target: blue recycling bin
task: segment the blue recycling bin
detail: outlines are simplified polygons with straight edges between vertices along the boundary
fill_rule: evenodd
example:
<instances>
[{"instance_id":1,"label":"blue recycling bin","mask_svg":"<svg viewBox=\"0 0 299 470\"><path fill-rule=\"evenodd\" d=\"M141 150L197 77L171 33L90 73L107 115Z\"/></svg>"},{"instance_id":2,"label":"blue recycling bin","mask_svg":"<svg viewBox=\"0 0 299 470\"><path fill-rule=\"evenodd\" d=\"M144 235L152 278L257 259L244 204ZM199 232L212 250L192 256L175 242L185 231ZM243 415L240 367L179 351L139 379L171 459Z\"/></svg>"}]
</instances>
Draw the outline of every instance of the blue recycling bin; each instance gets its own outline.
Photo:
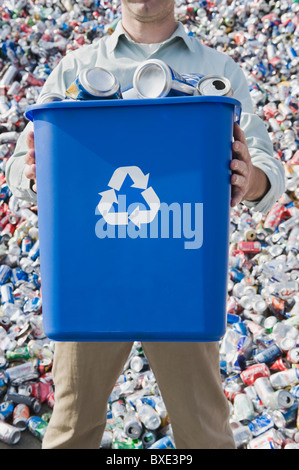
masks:
<instances>
[{"instance_id":1,"label":"blue recycling bin","mask_svg":"<svg viewBox=\"0 0 299 470\"><path fill-rule=\"evenodd\" d=\"M41 275L44 332L51 339L69 341L218 341L225 334L228 264L230 197L230 163L233 126L241 102L229 97L196 96L141 100L63 101L30 106L25 115L34 123L36 159Z\"/></svg>"}]
</instances>

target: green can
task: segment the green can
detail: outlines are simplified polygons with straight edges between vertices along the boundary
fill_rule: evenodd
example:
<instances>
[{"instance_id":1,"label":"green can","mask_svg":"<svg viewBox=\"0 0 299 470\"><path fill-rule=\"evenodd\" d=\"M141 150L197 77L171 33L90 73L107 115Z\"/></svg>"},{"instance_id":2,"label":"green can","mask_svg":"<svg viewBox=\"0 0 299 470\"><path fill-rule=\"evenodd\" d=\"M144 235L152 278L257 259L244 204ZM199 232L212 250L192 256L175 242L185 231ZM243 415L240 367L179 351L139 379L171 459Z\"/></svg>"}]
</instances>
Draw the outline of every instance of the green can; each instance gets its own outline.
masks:
<instances>
[{"instance_id":1,"label":"green can","mask_svg":"<svg viewBox=\"0 0 299 470\"><path fill-rule=\"evenodd\" d=\"M27 347L18 347L13 350L7 350L6 353L6 358L11 361L13 360L24 359L29 359L30 357L29 351Z\"/></svg>"},{"instance_id":2,"label":"green can","mask_svg":"<svg viewBox=\"0 0 299 470\"><path fill-rule=\"evenodd\" d=\"M33 416L28 419L27 425L30 432L41 441L43 440L45 433L47 429L48 423L45 421L40 417L36 416Z\"/></svg>"},{"instance_id":3,"label":"green can","mask_svg":"<svg viewBox=\"0 0 299 470\"><path fill-rule=\"evenodd\" d=\"M143 449L143 445L141 440L128 438L129 439L121 440L115 440L112 444L112 449Z\"/></svg>"}]
</instances>

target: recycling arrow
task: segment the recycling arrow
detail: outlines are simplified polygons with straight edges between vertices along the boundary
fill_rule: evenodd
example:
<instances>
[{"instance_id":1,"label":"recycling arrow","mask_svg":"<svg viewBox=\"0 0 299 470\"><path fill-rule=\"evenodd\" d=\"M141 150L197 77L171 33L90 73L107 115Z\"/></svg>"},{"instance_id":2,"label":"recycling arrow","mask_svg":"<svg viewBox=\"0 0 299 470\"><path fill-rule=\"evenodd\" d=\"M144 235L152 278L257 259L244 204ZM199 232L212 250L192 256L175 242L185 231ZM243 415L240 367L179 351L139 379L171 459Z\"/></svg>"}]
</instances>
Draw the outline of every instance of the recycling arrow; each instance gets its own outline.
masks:
<instances>
[{"instance_id":1,"label":"recycling arrow","mask_svg":"<svg viewBox=\"0 0 299 470\"><path fill-rule=\"evenodd\" d=\"M151 223L155 217L160 207L160 201L158 197L151 186L141 193L151 210L146 210L140 211L139 206L130 214L129 218L134 224L140 228L140 224Z\"/></svg>"},{"instance_id":2,"label":"recycling arrow","mask_svg":"<svg viewBox=\"0 0 299 470\"><path fill-rule=\"evenodd\" d=\"M131 221L140 228L141 224L151 223L155 217L160 207L160 201L152 187L147 188L149 176L149 174L145 175L138 166L128 166L126 167L119 167L113 174L108 184L111 189L110 189L98 194L102 196L98 206L99 211L107 223L111 225L127 225ZM128 212L110 212L111 209L114 203L118 204L117 196L115 191L119 191L128 174L134 182L131 187L143 189L141 194L151 210L140 210L139 206L128 216Z\"/></svg>"},{"instance_id":3,"label":"recycling arrow","mask_svg":"<svg viewBox=\"0 0 299 470\"><path fill-rule=\"evenodd\" d=\"M118 203L118 201L114 189L113 189L102 192L98 194L102 196L100 203L98 204L98 208L100 212L103 216L107 214L109 211L114 203Z\"/></svg>"},{"instance_id":4,"label":"recycling arrow","mask_svg":"<svg viewBox=\"0 0 299 470\"><path fill-rule=\"evenodd\" d=\"M112 209L113 203L118 203L118 202L114 189L112 189L99 193L102 197L100 203L99 201L98 207L99 211L104 218L106 222L112 225L128 225L128 212L108 212Z\"/></svg>"},{"instance_id":5,"label":"recycling arrow","mask_svg":"<svg viewBox=\"0 0 299 470\"><path fill-rule=\"evenodd\" d=\"M134 166L129 166L127 167L121 167L116 170L109 181L108 186L114 189L119 191L127 175L129 175L134 182L133 187L141 189L146 189L148 182L149 174L145 175L143 173L138 167Z\"/></svg>"}]
</instances>

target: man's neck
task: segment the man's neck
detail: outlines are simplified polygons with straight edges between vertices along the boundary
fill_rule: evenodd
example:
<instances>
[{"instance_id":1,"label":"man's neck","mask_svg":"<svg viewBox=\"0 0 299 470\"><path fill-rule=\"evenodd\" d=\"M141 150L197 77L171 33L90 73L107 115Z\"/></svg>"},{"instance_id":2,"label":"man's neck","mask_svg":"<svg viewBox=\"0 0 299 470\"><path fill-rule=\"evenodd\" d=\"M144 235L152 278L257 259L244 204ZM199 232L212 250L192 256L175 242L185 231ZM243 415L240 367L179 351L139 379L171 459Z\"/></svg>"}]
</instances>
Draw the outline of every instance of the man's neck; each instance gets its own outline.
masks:
<instances>
[{"instance_id":1,"label":"man's neck","mask_svg":"<svg viewBox=\"0 0 299 470\"><path fill-rule=\"evenodd\" d=\"M163 22L159 23L147 23L141 22L134 18L127 16L123 14L122 19L122 25L125 30L134 41L138 43L150 44L163 42L169 38L173 34L177 26L174 17L168 16Z\"/></svg>"}]
</instances>

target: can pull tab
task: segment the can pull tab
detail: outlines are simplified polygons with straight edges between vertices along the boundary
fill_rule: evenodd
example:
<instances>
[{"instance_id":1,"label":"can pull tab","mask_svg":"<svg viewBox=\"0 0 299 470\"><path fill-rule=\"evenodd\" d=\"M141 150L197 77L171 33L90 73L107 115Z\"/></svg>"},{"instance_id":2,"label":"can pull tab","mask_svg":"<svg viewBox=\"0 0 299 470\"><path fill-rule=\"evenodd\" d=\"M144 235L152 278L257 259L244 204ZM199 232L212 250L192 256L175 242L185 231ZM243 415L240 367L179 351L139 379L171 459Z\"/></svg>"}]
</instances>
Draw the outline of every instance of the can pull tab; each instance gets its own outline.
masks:
<instances>
[{"instance_id":1,"label":"can pull tab","mask_svg":"<svg viewBox=\"0 0 299 470\"><path fill-rule=\"evenodd\" d=\"M236 105L235 107L234 118L234 122L237 122L237 124L240 124L240 121L242 109L241 105Z\"/></svg>"}]
</instances>

